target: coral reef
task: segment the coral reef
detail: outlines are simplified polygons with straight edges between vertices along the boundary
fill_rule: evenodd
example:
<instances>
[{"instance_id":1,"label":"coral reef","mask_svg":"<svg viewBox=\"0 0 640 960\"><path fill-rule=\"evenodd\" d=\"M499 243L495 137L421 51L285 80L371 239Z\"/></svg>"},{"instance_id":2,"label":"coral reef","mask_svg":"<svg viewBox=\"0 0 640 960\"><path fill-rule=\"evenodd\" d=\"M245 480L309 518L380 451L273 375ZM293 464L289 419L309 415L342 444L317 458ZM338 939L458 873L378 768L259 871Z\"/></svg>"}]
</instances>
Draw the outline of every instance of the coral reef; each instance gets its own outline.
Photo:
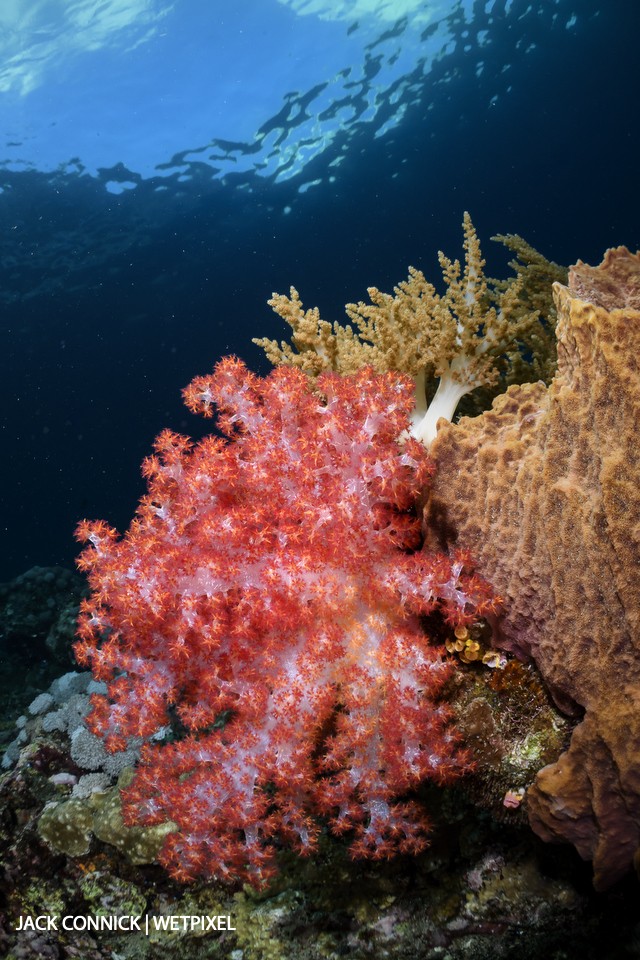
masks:
<instances>
[{"instance_id":1,"label":"coral reef","mask_svg":"<svg viewBox=\"0 0 640 960\"><path fill-rule=\"evenodd\" d=\"M135 960L269 959L316 960L334 956L386 956L390 958L492 958L517 954L523 960L546 956L600 960L613 924L625 945L633 940L633 889L622 901L590 900L581 864L569 848L551 849L535 839L521 813L502 806L505 785L526 782L542 757L527 745L525 731L535 728L536 743L555 720L532 669L511 661L506 670L489 670L476 663L451 677L451 704L481 760L475 772L448 787L426 786L424 801L438 826L429 848L417 856L397 857L390 861L350 860L344 840L323 833L313 857L304 860L283 849L279 856L280 873L268 890L259 894L246 887L241 892L210 882L182 887L149 861L157 855L162 827L128 828L121 821L117 787L89 795L76 805L77 787L64 771L78 771L70 755L70 739L55 714L87 684L87 675L72 675L53 688L61 703L49 692L39 695L26 713L29 743L22 746L16 764L0 777L0 954L8 960L128 958ZM149 934L15 930L18 916L147 914L152 918L207 914L231 915L236 931L211 933L155 930ZM493 727L472 706L480 700L490 705ZM500 755L497 768L489 755L495 737ZM553 953L570 939L576 953ZM51 714L53 730L42 732L42 721Z\"/></svg>"},{"instance_id":2,"label":"coral reef","mask_svg":"<svg viewBox=\"0 0 640 960\"><path fill-rule=\"evenodd\" d=\"M547 260L517 236L498 236L520 258L510 264L516 275L507 281L488 280L483 273L485 262L468 212L463 220L465 265L438 253L446 291L441 296L420 270L410 267L408 280L397 285L392 296L372 287L368 290L371 303L346 304L346 313L354 326L323 321L317 308L304 311L297 290L292 286L289 297L274 294L269 304L293 329L291 344L263 338L254 340L274 364L294 365L313 377L326 370L349 374L370 365L376 372L399 371L413 376L415 387L415 404L412 416L411 434L428 445L435 436L439 417L451 420L461 399L479 388L490 388L502 390L510 383L539 378L550 373L550 358L554 356L552 326L554 317L548 292L552 281L565 278L565 270Z\"/></svg>"},{"instance_id":3,"label":"coral reef","mask_svg":"<svg viewBox=\"0 0 640 960\"><path fill-rule=\"evenodd\" d=\"M70 664L72 660L72 644L78 607L85 587L84 581L75 572L59 567L33 567L12 581L0 584L0 615L2 647L9 653L12 647L24 645L31 660L40 656L55 657L61 664Z\"/></svg>"},{"instance_id":4,"label":"coral reef","mask_svg":"<svg viewBox=\"0 0 640 960\"><path fill-rule=\"evenodd\" d=\"M21 715L16 722L18 733L14 740L6 747L1 766L6 769L18 761L21 753L41 737L57 732L63 735L60 742L64 749L68 750L72 767L78 775L73 784L73 797L81 797L96 790L110 787L122 770L135 764L140 754L142 738L130 738L119 752L107 753L102 740L87 729L85 719L91 708L90 696L106 692L106 685L92 680L90 672L69 672L53 681L47 691L40 694L29 704L26 714Z\"/></svg>"},{"instance_id":5,"label":"coral reef","mask_svg":"<svg viewBox=\"0 0 640 960\"><path fill-rule=\"evenodd\" d=\"M91 695L106 693L106 684L94 682L90 673L70 672L55 680L46 692L39 694L29 705L26 713L17 719L18 734L6 749L2 762L3 769L15 768L18 774L27 770L36 771L44 777L38 792L44 806L37 820L38 835L53 850L74 857L88 854L94 837L117 848L131 863L148 863L155 860L164 837L174 827L168 823L159 827L129 827L122 822L120 789L131 782L133 768L139 758L142 738L129 738L124 749L113 753L106 752L103 740L90 732L84 723L91 706Z\"/></svg>"},{"instance_id":6,"label":"coral reef","mask_svg":"<svg viewBox=\"0 0 640 960\"><path fill-rule=\"evenodd\" d=\"M534 659L557 705L581 719L561 760L541 770L526 799L531 824L543 838L572 842L584 859L593 859L595 885L601 890L620 878L640 857L640 595L636 578L640 562L640 507L637 426L640 421L639 360L640 332L640 256L620 248L609 251L597 269L581 263L570 269L568 288L555 283L554 292L558 313L558 370L549 388L541 383L511 387L480 417L442 425L431 451L438 467L424 515L432 546L468 548L505 602L499 622L503 648Z\"/></svg>"},{"instance_id":7,"label":"coral reef","mask_svg":"<svg viewBox=\"0 0 640 960\"><path fill-rule=\"evenodd\" d=\"M319 377L314 394L296 370L280 370L262 382L231 360L186 390L189 405L210 415L215 404L227 441L209 437L197 445L166 431L145 467L150 488L129 531L121 541L103 523L81 524L94 595L84 603L79 651L98 675L66 674L24 706L0 781L0 952L8 958L223 958L315 960L340 955L431 958L552 957L617 960L637 953L636 888L629 885L596 897L575 851L543 844L529 831L526 814L544 839L570 840L594 864L599 888L627 870L638 844L638 592L633 579L639 557L640 524L631 428L638 418L638 362L632 346L640 318L640 259L621 249L609 253L601 267L572 267L569 290L558 288L560 363L553 383L513 387L483 417L441 427L432 450L439 468L425 514L429 543L422 553L414 499L431 473L425 450L405 437L412 396L408 378L361 372L354 378ZM156 929L151 936L15 930L18 915L63 914L231 915L235 928L215 935ZM501 238L522 257L518 298L529 312L551 317L544 286L547 268L518 238ZM275 850L280 871L265 891L194 882L186 890L154 865L165 833L179 838L163 859L183 881L188 871L255 880L270 876ZM468 571L468 551L471 547L506 602L500 611L484 583ZM503 648L536 661L555 700L573 719L559 718L534 667L492 650L497 636ZM150 825L126 825L121 815L121 788L132 824L139 803ZM142 740L155 736L136 775L122 765L136 762ZM439 827L425 848L423 804ZM305 829L313 858L295 856ZM245 833L254 819L261 832L253 849ZM347 855L351 843L370 856L354 862ZM547 358L548 330L537 329L540 348ZM93 693L93 733L83 726ZM393 848L418 854L378 860ZM202 856L202 847L216 851L216 869ZM476 759L472 773L458 738ZM338 836L317 827L323 816Z\"/></svg>"},{"instance_id":8,"label":"coral reef","mask_svg":"<svg viewBox=\"0 0 640 960\"><path fill-rule=\"evenodd\" d=\"M0 583L0 648L4 656L10 656L12 649L24 647L32 660L42 657L54 658L64 665L72 662L71 642L75 629L78 607L86 584L78 574L60 567L34 567L7 583Z\"/></svg>"},{"instance_id":9,"label":"coral reef","mask_svg":"<svg viewBox=\"0 0 640 960\"><path fill-rule=\"evenodd\" d=\"M47 803L38 822L38 834L55 851L64 853L71 857L79 857L89 853L93 837L118 849L129 862L135 864L147 864L156 861L166 835L176 828L171 822L149 827L130 827L123 823L120 790L131 782L133 771L127 769L119 779L118 785L108 790L96 791L80 799L73 798Z\"/></svg>"},{"instance_id":10,"label":"coral reef","mask_svg":"<svg viewBox=\"0 0 640 960\"><path fill-rule=\"evenodd\" d=\"M68 669L74 661L72 651L79 605L86 583L78 574L60 567L33 567L11 581L0 584L0 754L13 736L16 720L24 711L27 704L60 673L62 664Z\"/></svg>"},{"instance_id":11,"label":"coral reef","mask_svg":"<svg viewBox=\"0 0 640 960\"><path fill-rule=\"evenodd\" d=\"M451 700L456 716L456 725L474 760L474 775L465 780L464 787L469 798L480 807L489 810L494 818L514 822L511 812L507 818L505 812L519 809L526 790L542 767L556 761L569 739L572 724L555 709L534 666L511 658L503 669L458 671L451 682L456 688ZM525 818L521 809L517 820Z\"/></svg>"},{"instance_id":12,"label":"coral reef","mask_svg":"<svg viewBox=\"0 0 640 960\"><path fill-rule=\"evenodd\" d=\"M0 584L0 756L9 748L15 761L21 745L27 742L25 708L38 695L60 674L61 664L69 668L73 660L72 649L75 636L80 599L87 588L86 581L77 574L59 567L33 567L11 581ZM16 741L15 725L21 715L20 727Z\"/></svg>"}]
</instances>

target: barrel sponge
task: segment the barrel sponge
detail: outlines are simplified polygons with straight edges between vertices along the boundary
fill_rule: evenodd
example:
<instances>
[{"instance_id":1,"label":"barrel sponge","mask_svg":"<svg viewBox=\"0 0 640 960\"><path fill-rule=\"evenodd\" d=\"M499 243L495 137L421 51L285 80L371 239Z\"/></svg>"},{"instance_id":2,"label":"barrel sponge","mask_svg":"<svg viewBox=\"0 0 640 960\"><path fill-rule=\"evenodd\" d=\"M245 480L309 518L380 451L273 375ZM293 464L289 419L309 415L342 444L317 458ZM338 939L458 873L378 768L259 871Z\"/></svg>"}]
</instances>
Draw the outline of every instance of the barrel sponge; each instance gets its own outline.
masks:
<instances>
[{"instance_id":1,"label":"barrel sponge","mask_svg":"<svg viewBox=\"0 0 640 960\"><path fill-rule=\"evenodd\" d=\"M568 285L553 284L558 317L558 370L549 387L541 383L513 386L479 417L441 426L431 451L438 468L425 510L426 537L439 546L467 547L477 559L480 571L506 601L497 628L502 648L535 661L558 707L578 719L568 749L556 763L542 769L527 794L530 823L541 838L572 842L582 857L593 861L595 887L604 890L640 861L640 640L640 445L636 436L640 419L640 256L622 247L608 251L598 268L579 263L570 269Z\"/></svg>"}]
</instances>

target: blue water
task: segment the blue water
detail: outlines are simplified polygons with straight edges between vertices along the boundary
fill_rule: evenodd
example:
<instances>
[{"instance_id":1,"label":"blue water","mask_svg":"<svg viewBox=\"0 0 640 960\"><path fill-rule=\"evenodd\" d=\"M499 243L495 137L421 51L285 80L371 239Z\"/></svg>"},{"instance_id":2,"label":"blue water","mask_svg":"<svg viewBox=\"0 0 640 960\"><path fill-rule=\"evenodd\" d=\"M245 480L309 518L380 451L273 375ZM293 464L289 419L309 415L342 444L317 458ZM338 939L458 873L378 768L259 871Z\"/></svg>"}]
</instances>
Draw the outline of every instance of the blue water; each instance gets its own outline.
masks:
<instances>
[{"instance_id":1,"label":"blue water","mask_svg":"<svg viewBox=\"0 0 640 960\"><path fill-rule=\"evenodd\" d=\"M307 305L319 305L325 319L340 318L344 301L361 299L370 284L389 290L413 263L437 278L437 250L460 254L462 212L469 209L482 239L490 273L505 274L507 255L488 239L495 232L518 232L554 260L598 262L608 245L640 246L637 185L640 4L635 0L492 0L431 3L421 0L105 0L4 0L0 12L0 415L3 458L0 579L11 578L34 564L72 563L77 550L71 534L79 517L103 517L123 529L143 488L138 466L161 427L198 434L201 424L180 405L180 388L232 351L263 373L269 366L250 340L253 335L286 336L282 325L265 304L270 294L295 284Z\"/></svg>"}]
</instances>

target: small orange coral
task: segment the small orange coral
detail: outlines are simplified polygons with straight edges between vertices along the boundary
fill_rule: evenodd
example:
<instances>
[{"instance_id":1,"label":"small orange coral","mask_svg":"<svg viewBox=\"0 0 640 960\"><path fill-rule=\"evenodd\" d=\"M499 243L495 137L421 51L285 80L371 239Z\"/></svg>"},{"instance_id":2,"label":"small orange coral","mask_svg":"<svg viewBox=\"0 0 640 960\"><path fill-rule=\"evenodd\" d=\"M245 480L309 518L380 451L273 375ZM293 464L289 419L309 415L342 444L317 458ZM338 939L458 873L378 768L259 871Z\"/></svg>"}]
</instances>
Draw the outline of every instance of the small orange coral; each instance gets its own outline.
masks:
<instances>
[{"instance_id":1,"label":"small orange coral","mask_svg":"<svg viewBox=\"0 0 640 960\"><path fill-rule=\"evenodd\" d=\"M636 435L640 418L640 258L623 247L608 252L599 268L579 263L570 270L569 286L553 285L558 317L558 372L548 388L542 383L511 386L483 416L441 426L431 451L439 469L424 514L430 537L443 545L469 549L479 562L479 569L506 600L499 626L503 648L534 659L558 706L582 719L574 731L568 751L557 762L541 770L527 798L530 821L542 838L573 842L583 858L593 860L596 887L607 887L640 860L640 596L637 577L640 566L640 449Z\"/></svg>"}]
</instances>

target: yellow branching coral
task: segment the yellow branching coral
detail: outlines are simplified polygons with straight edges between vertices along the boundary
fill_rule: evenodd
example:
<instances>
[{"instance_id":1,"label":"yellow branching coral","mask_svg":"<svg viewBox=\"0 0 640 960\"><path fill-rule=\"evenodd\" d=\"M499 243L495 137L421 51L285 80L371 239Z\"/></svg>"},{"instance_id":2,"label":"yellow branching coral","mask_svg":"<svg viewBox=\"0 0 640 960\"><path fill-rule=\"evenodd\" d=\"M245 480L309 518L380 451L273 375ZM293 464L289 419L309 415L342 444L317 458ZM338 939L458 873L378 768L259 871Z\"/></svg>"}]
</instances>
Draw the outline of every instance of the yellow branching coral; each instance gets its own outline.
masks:
<instances>
[{"instance_id":1,"label":"yellow branching coral","mask_svg":"<svg viewBox=\"0 0 640 960\"><path fill-rule=\"evenodd\" d=\"M553 297L553 283L558 282L565 285L569 276L567 268L547 259L517 234L495 235L492 240L500 242L516 255L509 265L520 282L519 300L523 306L537 312L541 322L533 323L526 340L527 352L518 351L510 355L510 364L505 384L529 382L540 379L549 384L555 373L557 365L557 350L555 332L557 313ZM505 289L513 279L507 281L489 280L490 286L499 291Z\"/></svg>"},{"instance_id":2,"label":"yellow branching coral","mask_svg":"<svg viewBox=\"0 0 640 960\"><path fill-rule=\"evenodd\" d=\"M477 388L495 386L508 365L515 365L523 356L522 346L535 342L535 327L541 327L540 310L532 294L531 271L516 268L516 276L507 282L488 281L483 272L484 265L480 245L468 212L463 220L465 265L438 253L446 290L440 295L422 272L410 266L408 280L397 285L392 296L372 287L368 289L370 303L346 304L346 312L351 324L343 325L322 320L317 308L305 311L297 291L292 286L289 296L274 294L269 304L294 330L289 344L264 338L255 340L274 364L295 365L314 377L327 369L347 375L369 364L378 373L395 370L411 374L416 381L416 400L412 433L428 445L434 438L439 417L451 420L461 398ZM528 248L529 263L548 263L535 250ZM427 403L428 382L436 378L439 382L431 402ZM511 238L500 238L512 248Z\"/></svg>"}]
</instances>

